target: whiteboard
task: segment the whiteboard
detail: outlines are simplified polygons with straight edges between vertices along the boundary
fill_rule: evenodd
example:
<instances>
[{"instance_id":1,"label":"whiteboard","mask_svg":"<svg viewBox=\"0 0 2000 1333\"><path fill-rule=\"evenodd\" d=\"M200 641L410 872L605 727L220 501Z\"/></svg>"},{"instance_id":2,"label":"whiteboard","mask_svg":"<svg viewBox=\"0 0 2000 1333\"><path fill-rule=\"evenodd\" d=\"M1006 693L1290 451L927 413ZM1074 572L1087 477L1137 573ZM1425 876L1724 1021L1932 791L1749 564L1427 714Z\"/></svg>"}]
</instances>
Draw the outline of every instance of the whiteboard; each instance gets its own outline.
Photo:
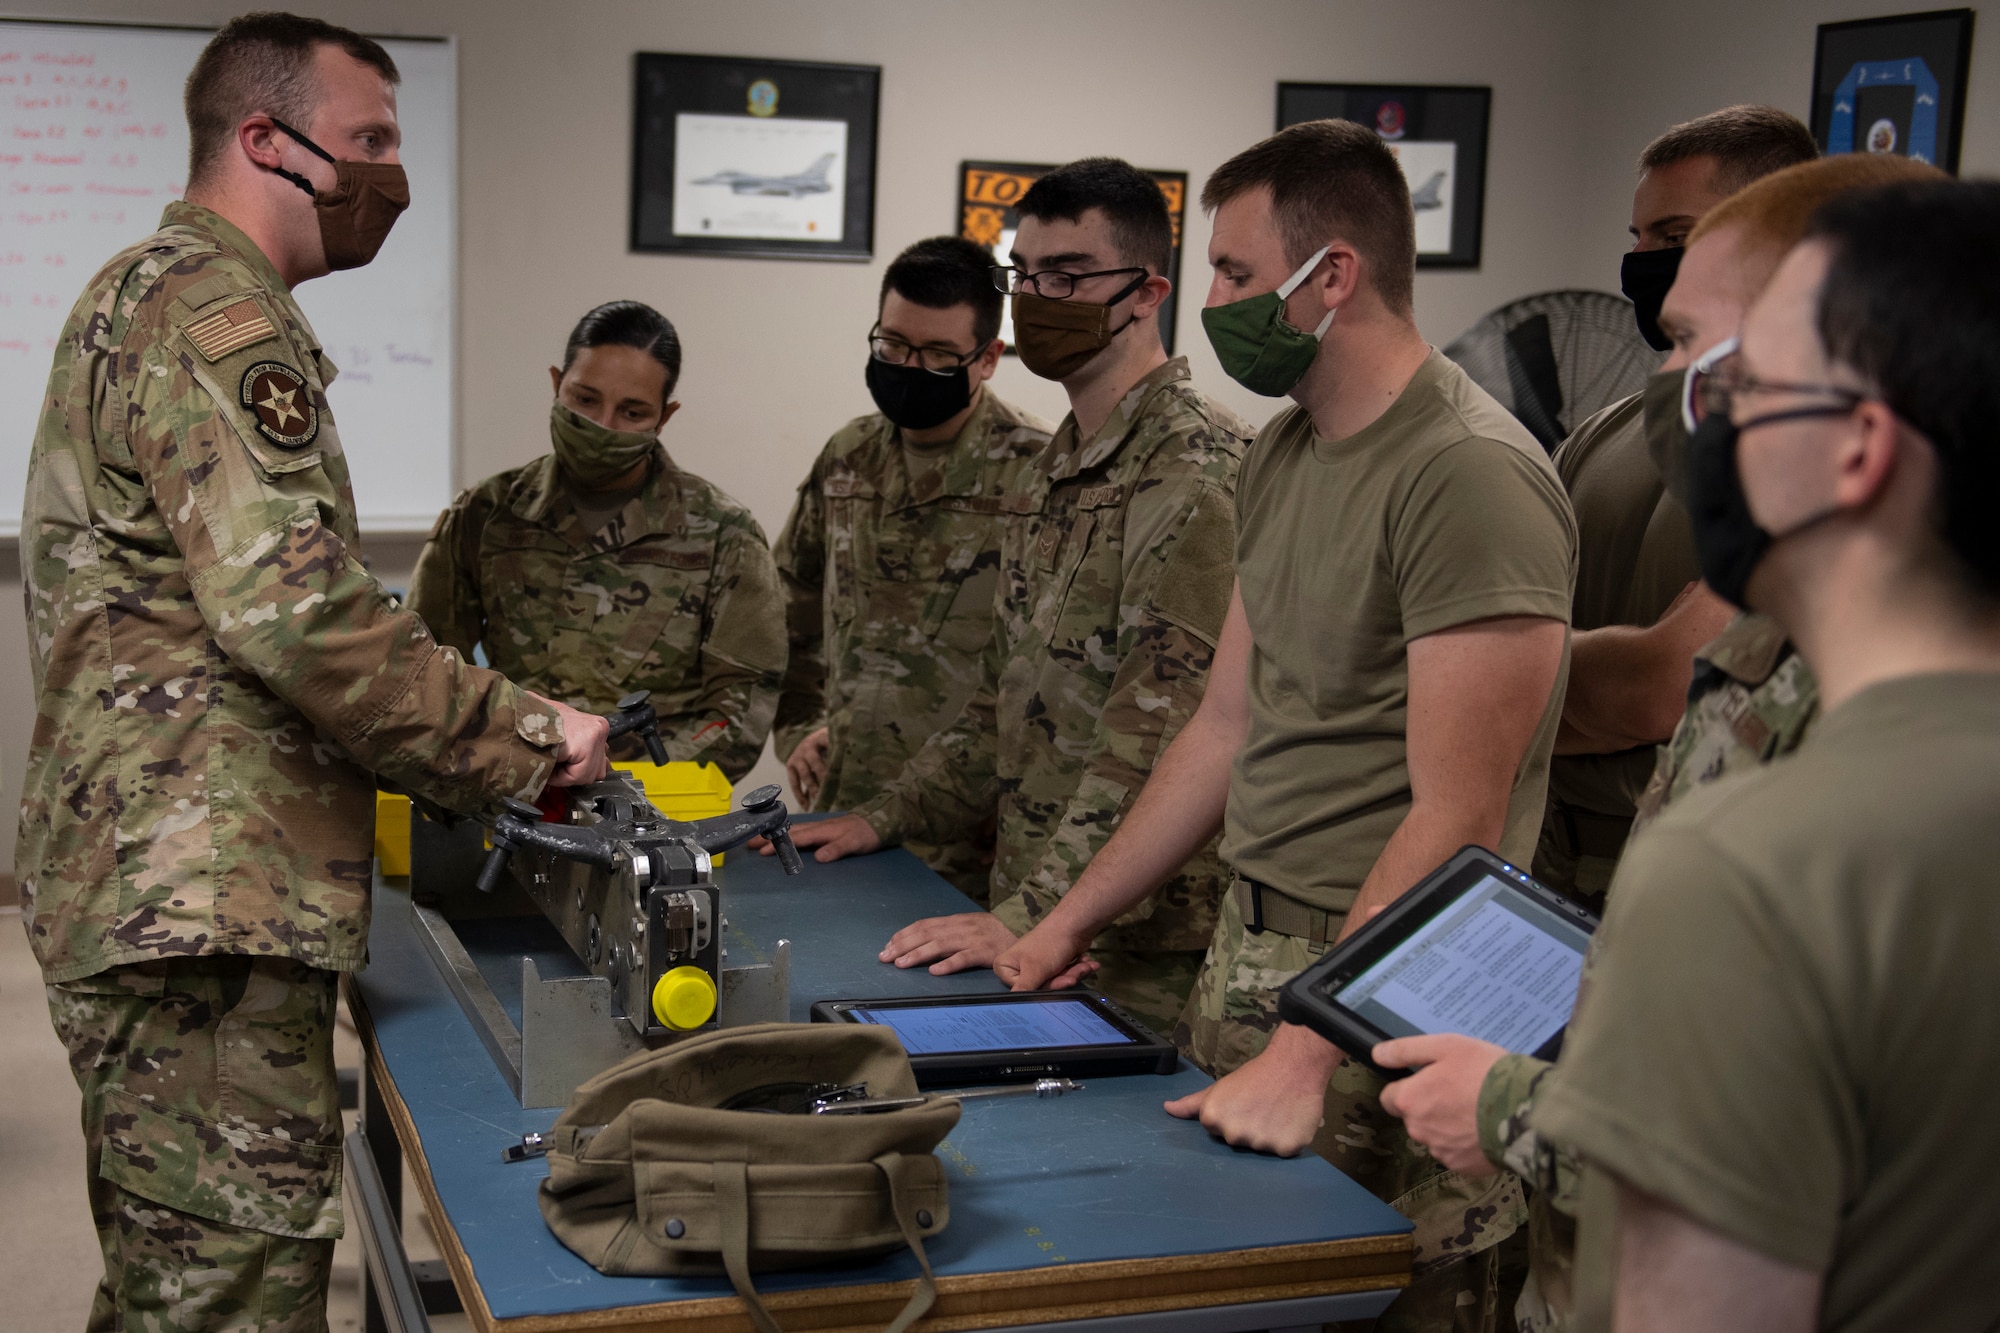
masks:
<instances>
[{"instance_id":1,"label":"whiteboard","mask_svg":"<svg viewBox=\"0 0 2000 1333\"><path fill-rule=\"evenodd\" d=\"M188 152L182 85L211 32L181 29L0 21L0 536L18 536L28 457L60 331L85 282L119 250L155 230L163 207L183 191ZM303 283L295 295L339 373L327 392L350 465L360 522L370 531L426 531L450 498L454 429L455 47L450 40L381 39L402 73L398 107L413 201L373 264Z\"/></svg>"}]
</instances>

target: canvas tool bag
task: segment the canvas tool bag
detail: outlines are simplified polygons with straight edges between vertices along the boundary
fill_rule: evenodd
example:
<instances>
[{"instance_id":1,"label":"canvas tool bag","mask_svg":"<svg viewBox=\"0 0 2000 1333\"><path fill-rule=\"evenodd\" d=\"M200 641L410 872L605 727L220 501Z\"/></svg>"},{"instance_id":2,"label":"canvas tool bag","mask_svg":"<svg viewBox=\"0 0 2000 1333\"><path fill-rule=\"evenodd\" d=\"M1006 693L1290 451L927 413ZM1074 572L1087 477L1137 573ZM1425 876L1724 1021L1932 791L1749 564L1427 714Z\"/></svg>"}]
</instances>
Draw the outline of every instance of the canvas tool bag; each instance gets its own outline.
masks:
<instances>
[{"instance_id":1,"label":"canvas tool bag","mask_svg":"<svg viewBox=\"0 0 2000 1333\"><path fill-rule=\"evenodd\" d=\"M727 1275L761 1333L783 1333L752 1285L752 1272L818 1265L849 1257L872 1257L908 1246L923 1271L914 1293L885 1333L904 1333L935 1301L935 1285L921 1238L941 1232L948 1220L947 1180L933 1149L960 1119L960 1103L950 1100L861 1115L778 1114L720 1107L757 1089L865 1084L872 1098L916 1096L908 1056L887 1028L841 1024L764 1024L707 1033L632 1056L581 1085L547 1136L550 1174L539 1191L541 1213L559 1240L600 1271L612 1275Z\"/></svg>"}]
</instances>

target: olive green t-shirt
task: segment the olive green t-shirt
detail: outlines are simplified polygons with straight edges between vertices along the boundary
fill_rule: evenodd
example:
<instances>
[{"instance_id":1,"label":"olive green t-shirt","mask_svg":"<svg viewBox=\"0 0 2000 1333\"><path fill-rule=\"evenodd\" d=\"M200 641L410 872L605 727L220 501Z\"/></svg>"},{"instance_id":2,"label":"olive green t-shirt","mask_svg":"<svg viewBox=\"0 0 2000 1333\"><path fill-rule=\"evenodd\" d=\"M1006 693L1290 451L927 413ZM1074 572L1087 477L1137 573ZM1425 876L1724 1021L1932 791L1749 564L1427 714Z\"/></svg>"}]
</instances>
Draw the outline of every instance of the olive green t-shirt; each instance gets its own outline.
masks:
<instances>
[{"instance_id":1,"label":"olive green t-shirt","mask_svg":"<svg viewBox=\"0 0 2000 1333\"><path fill-rule=\"evenodd\" d=\"M1688 515L1667 490L1647 446L1641 395L1633 395L1588 418L1559 448L1552 459L1575 512L1580 553L1571 625L1578 631L1614 626L1652 626L1687 585L1700 577ZM1657 748L1651 744L1616 753L1555 756L1550 766L1550 796L1601 814L1630 817L1653 771Z\"/></svg>"},{"instance_id":2,"label":"olive green t-shirt","mask_svg":"<svg viewBox=\"0 0 2000 1333\"><path fill-rule=\"evenodd\" d=\"M1224 855L1237 872L1328 911L1344 912L1412 803L1406 751L1409 641L1473 621L1506 615L1568 619L1575 567L1575 530L1568 502L1541 445L1455 364L1434 351L1399 397L1377 421L1344 441L1317 439L1308 413L1293 406L1264 426L1245 457L1238 488L1237 570L1253 643L1248 672L1250 731L1233 764L1225 818ZM1536 844L1567 665L1567 655L1514 784L1500 852L1526 865Z\"/></svg>"},{"instance_id":3,"label":"olive green t-shirt","mask_svg":"<svg viewBox=\"0 0 2000 1333\"><path fill-rule=\"evenodd\" d=\"M1820 1328L1860 1331L1990 1329L2000 1322L2000 1132L2000 765L2000 672L1907 677L1872 686L1823 717L1810 741L1790 757L1690 794L1633 842L1620 868L1560 1064L1543 1085L1534 1126L1591 1165L1674 1205L1708 1228L1782 1261L1824 1273ZM1600 1182L1583 1198L1577 1279L1579 1328L1604 1328L1613 1277L1610 1216L1616 1191Z\"/></svg>"}]
</instances>

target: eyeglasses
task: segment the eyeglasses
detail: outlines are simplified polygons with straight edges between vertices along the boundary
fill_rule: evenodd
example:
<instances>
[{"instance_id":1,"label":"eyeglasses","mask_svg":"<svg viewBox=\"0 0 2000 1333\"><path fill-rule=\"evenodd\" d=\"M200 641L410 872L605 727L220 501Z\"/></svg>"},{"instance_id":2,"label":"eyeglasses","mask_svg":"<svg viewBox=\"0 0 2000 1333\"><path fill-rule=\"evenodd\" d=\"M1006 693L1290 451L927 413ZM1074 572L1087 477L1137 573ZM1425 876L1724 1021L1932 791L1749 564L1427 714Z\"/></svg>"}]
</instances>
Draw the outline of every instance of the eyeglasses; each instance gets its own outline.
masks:
<instances>
[{"instance_id":1,"label":"eyeglasses","mask_svg":"<svg viewBox=\"0 0 2000 1333\"><path fill-rule=\"evenodd\" d=\"M1144 267L1130 267L1076 274L1055 270L1032 273L1013 266L994 266L991 270L994 287L1005 294L1014 295L1024 291L1050 299L1061 300L1072 296L1077 284L1095 277L1136 274L1137 278L1107 304L1115 304L1144 282L1148 272Z\"/></svg>"},{"instance_id":2,"label":"eyeglasses","mask_svg":"<svg viewBox=\"0 0 2000 1333\"><path fill-rule=\"evenodd\" d=\"M977 359L984 350L983 346L966 353L958 353L947 347L929 346L918 347L892 335L882 333L878 326L869 333L869 346L874 359L893 365L906 366L914 362L923 370L940 376L949 375Z\"/></svg>"},{"instance_id":3,"label":"eyeglasses","mask_svg":"<svg viewBox=\"0 0 2000 1333\"><path fill-rule=\"evenodd\" d=\"M1737 424L1739 429L1791 419L1844 415L1869 398L1868 394L1834 385L1797 383L1757 379L1745 372L1739 359L1739 340L1730 337L1690 365L1684 383L1682 407L1683 423L1691 433L1708 416L1734 417L1738 398L1769 393L1792 393L1835 398L1838 403L1783 410Z\"/></svg>"}]
</instances>

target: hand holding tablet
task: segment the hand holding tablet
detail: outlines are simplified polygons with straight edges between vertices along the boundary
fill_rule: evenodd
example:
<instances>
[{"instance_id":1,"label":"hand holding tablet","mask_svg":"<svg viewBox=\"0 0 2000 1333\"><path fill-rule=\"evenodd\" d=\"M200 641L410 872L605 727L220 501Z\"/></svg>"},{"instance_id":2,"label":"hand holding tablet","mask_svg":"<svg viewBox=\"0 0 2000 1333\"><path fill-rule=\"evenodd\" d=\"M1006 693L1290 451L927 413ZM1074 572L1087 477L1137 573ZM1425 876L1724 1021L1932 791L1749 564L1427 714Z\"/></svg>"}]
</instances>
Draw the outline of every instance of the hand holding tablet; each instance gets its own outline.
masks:
<instances>
[{"instance_id":1,"label":"hand holding tablet","mask_svg":"<svg viewBox=\"0 0 2000 1333\"><path fill-rule=\"evenodd\" d=\"M1393 1078L1409 1071L1378 1066L1371 1054L1380 1041L1437 1033L1459 1033L1519 1053L1554 1059L1573 1008L1585 953L1598 919L1485 849L1468 846L1288 984L1280 994L1280 1018L1310 1027L1351 1056Z\"/></svg>"}]
</instances>

